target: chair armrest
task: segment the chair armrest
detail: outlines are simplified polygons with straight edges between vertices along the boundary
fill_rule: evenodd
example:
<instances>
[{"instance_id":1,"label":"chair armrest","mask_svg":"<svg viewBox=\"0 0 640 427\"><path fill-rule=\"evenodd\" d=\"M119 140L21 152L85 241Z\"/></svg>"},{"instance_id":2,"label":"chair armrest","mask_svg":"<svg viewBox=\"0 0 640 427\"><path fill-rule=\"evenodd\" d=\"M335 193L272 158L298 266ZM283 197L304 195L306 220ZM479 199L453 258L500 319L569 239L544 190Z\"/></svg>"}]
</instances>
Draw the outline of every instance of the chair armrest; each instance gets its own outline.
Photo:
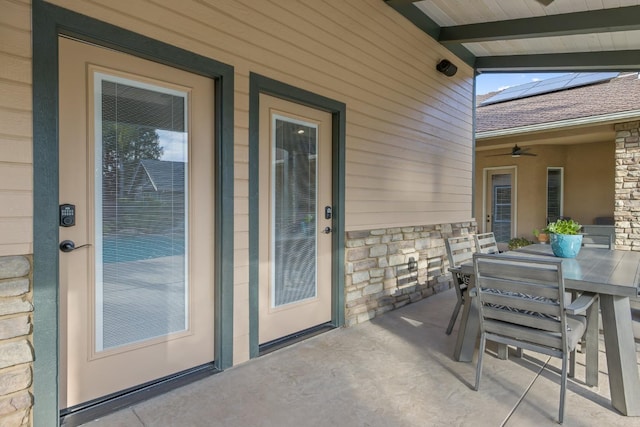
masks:
<instances>
[{"instance_id":1,"label":"chair armrest","mask_svg":"<svg viewBox=\"0 0 640 427\"><path fill-rule=\"evenodd\" d=\"M459 266L455 267L451 267L447 269L452 273L460 273L462 272L462 268Z\"/></svg>"},{"instance_id":2,"label":"chair armrest","mask_svg":"<svg viewBox=\"0 0 640 427\"><path fill-rule=\"evenodd\" d=\"M566 313L572 315L581 314L585 312L592 304L598 300L598 294L584 292L569 305L565 309Z\"/></svg>"}]
</instances>

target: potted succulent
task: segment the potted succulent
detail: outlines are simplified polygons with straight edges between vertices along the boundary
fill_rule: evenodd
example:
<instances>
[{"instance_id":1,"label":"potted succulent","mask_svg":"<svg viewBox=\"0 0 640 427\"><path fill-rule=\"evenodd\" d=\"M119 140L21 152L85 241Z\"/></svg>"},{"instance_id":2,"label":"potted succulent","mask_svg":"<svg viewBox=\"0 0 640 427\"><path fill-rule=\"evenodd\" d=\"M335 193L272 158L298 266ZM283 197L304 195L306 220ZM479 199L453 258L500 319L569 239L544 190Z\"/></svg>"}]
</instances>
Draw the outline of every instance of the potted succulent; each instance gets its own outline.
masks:
<instances>
[{"instance_id":1,"label":"potted succulent","mask_svg":"<svg viewBox=\"0 0 640 427\"><path fill-rule=\"evenodd\" d=\"M582 234L579 233L582 226L577 222L571 219L558 219L558 220L547 225L547 229L550 234L550 241L552 250L555 256L566 258L575 258L579 252L582 244Z\"/></svg>"},{"instance_id":2,"label":"potted succulent","mask_svg":"<svg viewBox=\"0 0 640 427\"><path fill-rule=\"evenodd\" d=\"M533 231L534 236L537 238L539 243L545 244L549 243L549 232L547 228L548 227L546 227L541 230L535 229Z\"/></svg>"}]
</instances>

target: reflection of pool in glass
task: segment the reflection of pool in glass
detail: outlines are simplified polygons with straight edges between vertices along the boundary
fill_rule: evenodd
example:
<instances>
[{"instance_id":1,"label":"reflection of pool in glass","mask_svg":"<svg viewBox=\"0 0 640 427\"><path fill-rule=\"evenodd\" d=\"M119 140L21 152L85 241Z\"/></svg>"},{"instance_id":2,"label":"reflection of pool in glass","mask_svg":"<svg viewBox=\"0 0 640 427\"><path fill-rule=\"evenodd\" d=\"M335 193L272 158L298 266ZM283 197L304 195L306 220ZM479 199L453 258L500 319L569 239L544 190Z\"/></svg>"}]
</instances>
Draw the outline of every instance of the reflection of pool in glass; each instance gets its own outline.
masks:
<instances>
[{"instance_id":1,"label":"reflection of pool in glass","mask_svg":"<svg viewBox=\"0 0 640 427\"><path fill-rule=\"evenodd\" d=\"M174 234L170 235L147 235L125 236L105 236L103 240L103 263L109 263L144 260L177 255L184 255L185 251L185 244L184 235L180 234Z\"/></svg>"}]
</instances>

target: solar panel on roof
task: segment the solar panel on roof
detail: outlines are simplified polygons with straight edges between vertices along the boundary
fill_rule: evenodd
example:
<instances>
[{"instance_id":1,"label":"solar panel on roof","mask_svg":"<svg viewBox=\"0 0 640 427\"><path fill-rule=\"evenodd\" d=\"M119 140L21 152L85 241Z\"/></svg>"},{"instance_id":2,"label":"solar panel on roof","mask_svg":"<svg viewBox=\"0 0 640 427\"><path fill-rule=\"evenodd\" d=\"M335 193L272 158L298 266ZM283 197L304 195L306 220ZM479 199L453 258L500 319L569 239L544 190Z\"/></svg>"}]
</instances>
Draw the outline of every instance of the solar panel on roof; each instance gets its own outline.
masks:
<instances>
[{"instance_id":1,"label":"solar panel on roof","mask_svg":"<svg viewBox=\"0 0 640 427\"><path fill-rule=\"evenodd\" d=\"M582 73L573 73L549 79L524 84L508 88L485 100L480 104L481 106L543 94L592 84L610 80L618 76L619 72L584 72Z\"/></svg>"}]
</instances>

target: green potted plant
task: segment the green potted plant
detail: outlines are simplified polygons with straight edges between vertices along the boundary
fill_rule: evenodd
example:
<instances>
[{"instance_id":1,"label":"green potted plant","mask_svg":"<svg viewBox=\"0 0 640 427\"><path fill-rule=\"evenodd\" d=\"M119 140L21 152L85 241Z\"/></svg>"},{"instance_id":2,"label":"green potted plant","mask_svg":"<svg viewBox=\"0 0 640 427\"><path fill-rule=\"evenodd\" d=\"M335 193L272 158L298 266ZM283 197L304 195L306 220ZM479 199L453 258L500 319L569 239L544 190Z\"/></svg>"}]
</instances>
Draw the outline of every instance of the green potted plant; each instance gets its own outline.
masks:
<instances>
[{"instance_id":1,"label":"green potted plant","mask_svg":"<svg viewBox=\"0 0 640 427\"><path fill-rule=\"evenodd\" d=\"M547 225L547 229L550 234L550 241L552 250L555 256L566 258L575 258L580 250L582 242L582 234L579 233L582 226L577 222L571 219L558 219L558 220Z\"/></svg>"},{"instance_id":2,"label":"green potted plant","mask_svg":"<svg viewBox=\"0 0 640 427\"><path fill-rule=\"evenodd\" d=\"M537 238L539 243L545 244L549 243L549 232L547 228L548 227L546 227L541 230L537 229L534 229L533 232L534 236Z\"/></svg>"},{"instance_id":3,"label":"green potted plant","mask_svg":"<svg viewBox=\"0 0 640 427\"><path fill-rule=\"evenodd\" d=\"M513 238L508 241L508 248L509 250L513 250L526 246L533 244L533 242L523 237L515 237L517 238Z\"/></svg>"}]
</instances>

